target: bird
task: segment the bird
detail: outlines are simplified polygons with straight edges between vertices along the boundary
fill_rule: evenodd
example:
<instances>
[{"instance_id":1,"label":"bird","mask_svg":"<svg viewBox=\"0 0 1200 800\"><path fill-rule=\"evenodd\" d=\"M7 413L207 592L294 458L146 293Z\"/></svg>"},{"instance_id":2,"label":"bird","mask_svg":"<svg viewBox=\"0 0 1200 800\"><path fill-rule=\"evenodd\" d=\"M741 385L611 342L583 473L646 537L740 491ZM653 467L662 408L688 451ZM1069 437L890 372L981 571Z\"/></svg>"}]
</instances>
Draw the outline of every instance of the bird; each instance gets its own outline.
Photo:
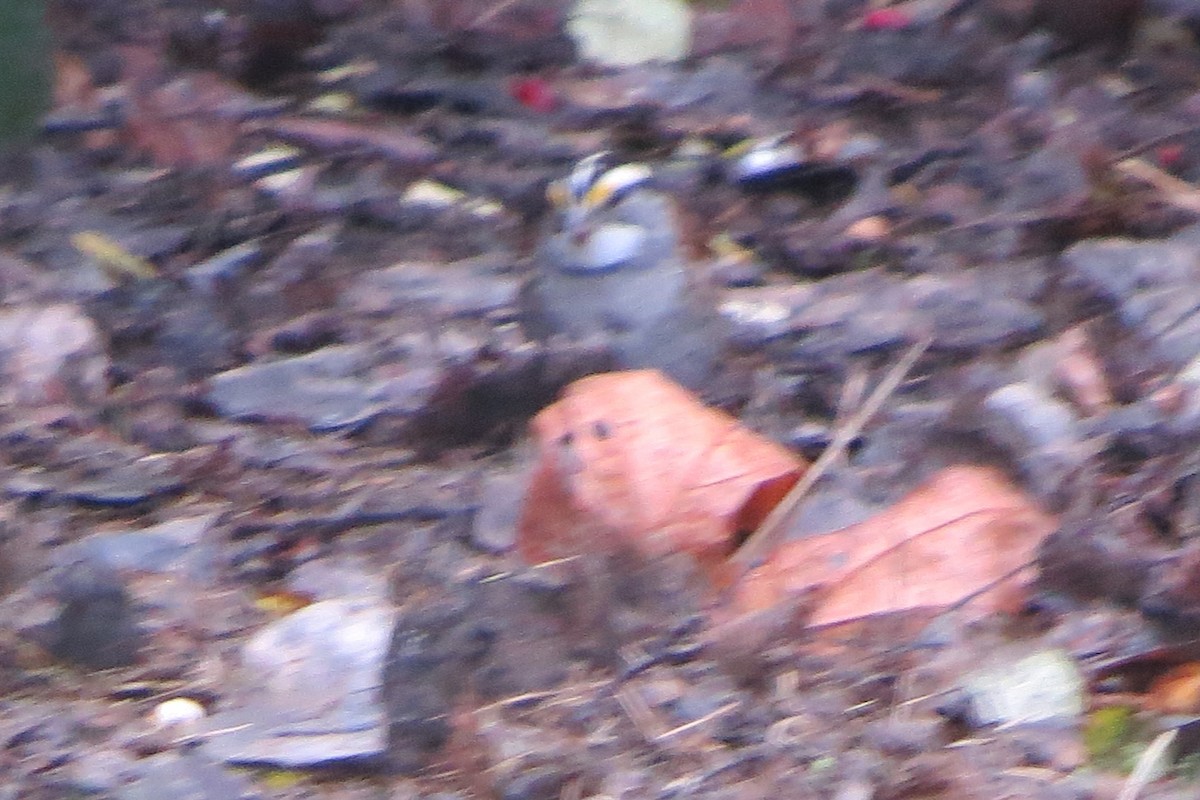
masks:
<instances>
[{"instance_id":1,"label":"bird","mask_svg":"<svg viewBox=\"0 0 1200 800\"><path fill-rule=\"evenodd\" d=\"M611 155L602 151L579 160L565 178L551 183L547 191L551 212L535 252L533 277L523 293L525 330L539 340L561 337L577 341L601 341L610 351L617 369L657 368L681 384L696 391L705 388L717 368L725 338L722 324L708 288L688 262L672 198L654 187L652 170L644 164L627 163L610 166Z\"/></svg>"}]
</instances>

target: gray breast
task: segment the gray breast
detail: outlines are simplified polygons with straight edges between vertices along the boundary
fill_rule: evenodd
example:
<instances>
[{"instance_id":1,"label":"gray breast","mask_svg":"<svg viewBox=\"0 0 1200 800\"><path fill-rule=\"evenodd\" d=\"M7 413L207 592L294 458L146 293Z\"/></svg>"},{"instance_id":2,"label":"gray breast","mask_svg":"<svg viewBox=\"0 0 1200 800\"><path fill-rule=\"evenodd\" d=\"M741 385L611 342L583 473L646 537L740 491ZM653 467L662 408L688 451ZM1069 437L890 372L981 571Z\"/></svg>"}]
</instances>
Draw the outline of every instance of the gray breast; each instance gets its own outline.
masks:
<instances>
[{"instance_id":1,"label":"gray breast","mask_svg":"<svg viewBox=\"0 0 1200 800\"><path fill-rule=\"evenodd\" d=\"M686 385L698 387L709 377L722 340L714 311L701 305L691 288L669 199L648 188L640 188L610 207L595 209L570 208L552 220L536 254L537 272L529 291L528 328L538 336L561 335L574 338L602 337L611 346L618 368L657 367Z\"/></svg>"}]
</instances>

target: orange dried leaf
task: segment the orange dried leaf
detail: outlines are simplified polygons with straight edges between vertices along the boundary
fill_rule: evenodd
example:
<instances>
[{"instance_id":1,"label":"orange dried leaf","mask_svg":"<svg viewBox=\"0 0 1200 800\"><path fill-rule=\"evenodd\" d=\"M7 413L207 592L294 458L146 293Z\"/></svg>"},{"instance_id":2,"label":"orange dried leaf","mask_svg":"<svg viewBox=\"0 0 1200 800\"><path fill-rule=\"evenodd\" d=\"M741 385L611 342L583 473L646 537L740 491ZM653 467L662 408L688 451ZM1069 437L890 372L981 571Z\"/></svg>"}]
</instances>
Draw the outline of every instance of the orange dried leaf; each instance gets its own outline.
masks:
<instances>
[{"instance_id":1,"label":"orange dried leaf","mask_svg":"<svg viewBox=\"0 0 1200 800\"><path fill-rule=\"evenodd\" d=\"M79 56L58 50L54 55L55 77L53 92L53 112L68 117L74 115L85 116L102 113L104 104L103 95L93 82L89 67ZM92 130L83 135L87 147L99 149L111 146L117 138L112 130Z\"/></svg>"},{"instance_id":2,"label":"orange dried leaf","mask_svg":"<svg viewBox=\"0 0 1200 800\"><path fill-rule=\"evenodd\" d=\"M561 399L538 414L531 424L539 455L526 496L519 525L519 548L530 563L580 554L630 549L646 557L686 551L714 576L737 544L738 536L753 530L800 476L805 464L784 448L750 431L729 415L707 407L686 390L652 370L602 374L585 378L569 386Z\"/></svg>"},{"instance_id":3,"label":"orange dried leaf","mask_svg":"<svg viewBox=\"0 0 1200 800\"><path fill-rule=\"evenodd\" d=\"M1191 662L1176 666L1155 679L1149 688L1146 705L1151 709L1168 714L1194 714L1200 711L1200 663Z\"/></svg>"},{"instance_id":4,"label":"orange dried leaf","mask_svg":"<svg viewBox=\"0 0 1200 800\"><path fill-rule=\"evenodd\" d=\"M94 110L98 108L97 91L86 63L78 56L58 50L54 55L55 69L55 79L53 93L55 110L77 110L81 109Z\"/></svg>"},{"instance_id":5,"label":"orange dried leaf","mask_svg":"<svg viewBox=\"0 0 1200 800\"><path fill-rule=\"evenodd\" d=\"M868 616L924 608L945 608L982 593L969 607L979 613L997 610L1009 596L1003 593L1034 559L1040 542L1057 526L1055 520L1037 507L997 471L982 467L956 466L939 472L932 480L885 511L861 523L836 532L785 543L760 567L749 573L738 587L734 603L739 611L758 611L795 603L797 598L809 598L810 625L832 624Z\"/></svg>"},{"instance_id":6,"label":"orange dried leaf","mask_svg":"<svg viewBox=\"0 0 1200 800\"><path fill-rule=\"evenodd\" d=\"M125 131L133 145L163 167L189 167L221 165L227 162L239 135L239 113L251 102L246 94L214 73L200 72L188 73L169 82L159 83L156 71L160 68L153 56L131 46L125 50L125 67L127 82L131 87L126 114Z\"/></svg>"}]
</instances>

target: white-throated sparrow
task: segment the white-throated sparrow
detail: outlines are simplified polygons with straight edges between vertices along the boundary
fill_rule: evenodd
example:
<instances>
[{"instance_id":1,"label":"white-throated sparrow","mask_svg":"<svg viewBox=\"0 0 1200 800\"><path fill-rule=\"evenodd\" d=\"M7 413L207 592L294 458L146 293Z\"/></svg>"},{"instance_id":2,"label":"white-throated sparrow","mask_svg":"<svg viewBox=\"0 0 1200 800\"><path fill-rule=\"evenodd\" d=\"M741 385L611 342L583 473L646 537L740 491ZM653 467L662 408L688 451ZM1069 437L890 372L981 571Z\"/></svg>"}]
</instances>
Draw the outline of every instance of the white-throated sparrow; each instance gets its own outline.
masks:
<instances>
[{"instance_id":1,"label":"white-throated sparrow","mask_svg":"<svg viewBox=\"0 0 1200 800\"><path fill-rule=\"evenodd\" d=\"M671 198L651 187L652 172L642 164L626 164L606 169L604 153L582 159L567 177L551 185L548 192L554 211L535 254L536 272L525 293L525 320L528 332L541 339L562 335L579 341L597 337L612 351L614 365L622 369L655 367L689 388L703 388L712 376L724 339L721 323L700 281L694 280L687 267Z\"/></svg>"}]
</instances>

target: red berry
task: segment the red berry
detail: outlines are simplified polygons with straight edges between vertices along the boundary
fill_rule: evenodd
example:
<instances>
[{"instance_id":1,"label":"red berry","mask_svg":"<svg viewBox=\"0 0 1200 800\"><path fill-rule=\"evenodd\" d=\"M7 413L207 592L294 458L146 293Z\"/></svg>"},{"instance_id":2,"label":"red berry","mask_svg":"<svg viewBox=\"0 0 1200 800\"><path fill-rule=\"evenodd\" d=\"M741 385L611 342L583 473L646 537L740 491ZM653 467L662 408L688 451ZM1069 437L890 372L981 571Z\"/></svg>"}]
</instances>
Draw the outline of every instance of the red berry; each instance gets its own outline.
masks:
<instances>
[{"instance_id":1,"label":"red berry","mask_svg":"<svg viewBox=\"0 0 1200 800\"><path fill-rule=\"evenodd\" d=\"M1167 169L1171 169L1177 167L1182 159L1184 154L1184 150L1181 144L1176 143L1174 144L1165 144L1156 148L1155 152L1155 156L1159 166Z\"/></svg>"},{"instance_id":2,"label":"red berry","mask_svg":"<svg viewBox=\"0 0 1200 800\"><path fill-rule=\"evenodd\" d=\"M882 8L871 11L863 17L862 26L865 30L873 31L890 30L902 30L912 24L912 18L904 11L897 8Z\"/></svg>"},{"instance_id":3,"label":"red berry","mask_svg":"<svg viewBox=\"0 0 1200 800\"><path fill-rule=\"evenodd\" d=\"M553 110L557 103L557 99L555 91L545 79L533 76L512 79L508 88L511 96L524 106L537 112L545 113Z\"/></svg>"}]
</instances>

